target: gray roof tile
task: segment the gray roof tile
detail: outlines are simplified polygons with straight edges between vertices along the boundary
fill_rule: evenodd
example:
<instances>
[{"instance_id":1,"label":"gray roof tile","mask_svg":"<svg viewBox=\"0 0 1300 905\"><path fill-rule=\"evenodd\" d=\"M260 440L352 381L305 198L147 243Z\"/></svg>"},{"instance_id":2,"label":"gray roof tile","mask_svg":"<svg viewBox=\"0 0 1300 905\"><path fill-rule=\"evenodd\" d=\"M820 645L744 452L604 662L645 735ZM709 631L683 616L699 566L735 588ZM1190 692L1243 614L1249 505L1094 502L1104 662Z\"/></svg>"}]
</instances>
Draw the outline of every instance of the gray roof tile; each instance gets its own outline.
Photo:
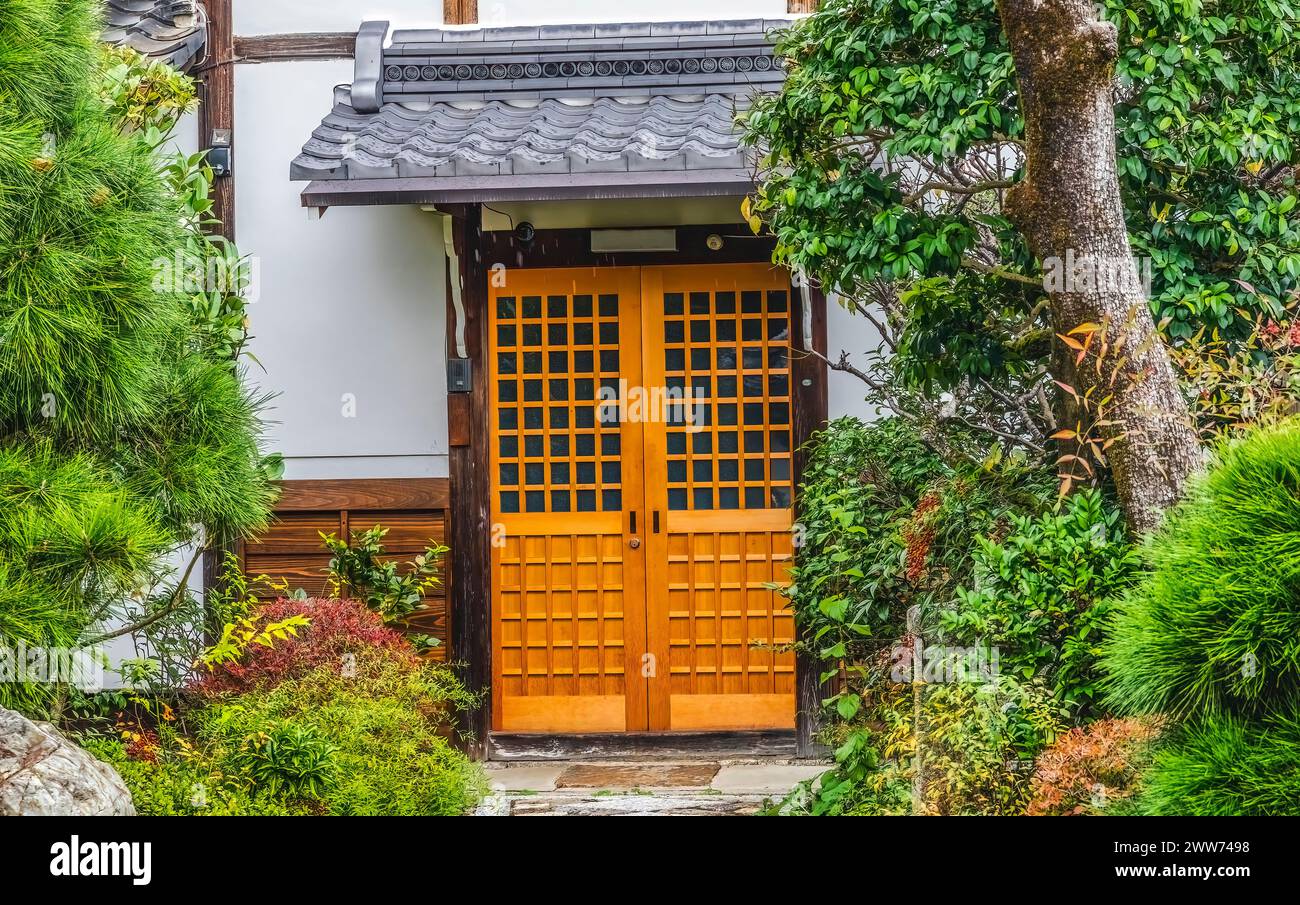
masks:
<instances>
[{"instance_id":1,"label":"gray roof tile","mask_svg":"<svg viewBox=\"0 0 1300 905\"><path fill-rule=\"evenodd\" d=\"M151 58L162 60L181 70L188 69L202 53L206 42L206 26L195 0L105 0L103 39L108 43L127 46Z\"/></svg>"},{"instance_id":2,"label":"gray roof tile","mask_svg":"<svg viewBox=\"0 0 1300 905\"><path fill-rule=\"evenodd\" d=\"M292 165L294 179L371 178L414 174L415 169L426 175L475 175L588 172L594 170L734 169L746 163L734 121L735 109L747 105L744 98L718 94L688 99L658 96L639 102L606 97L574 104L552 97L527 106L495 100L473 109L438 102L419 112L388 103L378 114L359 114L346 104L339 104L316 130Z\"/></svg>"},{"instance_id":3,"label":"gray roof tile","mask_svg":"<svg viewBox=\"0 0 1300 905\"><path fill-rule=\"evenodd\" d=\"M744 169L748 159L735 123L736 110L747 108L755 91L775 90L785 76L766 45L773 22L749 20L737 22L640 23L503 29L395 31L380 60L359 63L354 85L379 85L379 92L337 90L334 106L290 168L294 180L365 179L408 176L457 177ZM387 31L383 22L365 26Z\"/></svg>"}]
</instances>

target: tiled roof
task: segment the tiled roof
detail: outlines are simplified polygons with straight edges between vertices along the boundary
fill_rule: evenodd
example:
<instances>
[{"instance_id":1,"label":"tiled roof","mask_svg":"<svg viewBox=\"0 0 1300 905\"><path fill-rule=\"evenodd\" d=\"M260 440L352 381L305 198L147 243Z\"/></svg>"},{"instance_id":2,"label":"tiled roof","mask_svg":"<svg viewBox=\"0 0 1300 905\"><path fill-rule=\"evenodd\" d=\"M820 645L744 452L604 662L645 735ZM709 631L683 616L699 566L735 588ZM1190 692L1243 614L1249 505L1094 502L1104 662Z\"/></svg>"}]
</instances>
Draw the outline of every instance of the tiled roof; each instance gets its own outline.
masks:
<instances>
[{"instance_id":1,"label":"tiled roof","mask_svg":"<svg viewBox=\"0 0 1300 905\"><path fill-rule=\"evenodd\" d=\"M196 0L105 0L105 26L102 38L108 43L128 46L151 58L162 60L181 70L189 68L202 53L206 40L206 27Z\"/></svg>"},{"instance_id":2,"label":"tiled roof","mask_svg":"<svg viewBox=\"0 0 1300 905\"><path fill-rule=\"evenodd\" d=\"M464 176L684 169L740 168L746 165L733 120L740 97L713 94L690 98L663 96L628 99L607 97L569 101L553 98L526 103L492 100L468 109L441 101L418 113L391 102L375 114L359 114L342 100L315 133L292 168L295 179L327 179L430 176Z\"/></svg>"},{"instance_id":3,"label":"tiled roof","mask_svg":"<svg viewBox=\"0 0 1300 905\"><path fill-rule=\"evenodd\" d=\"M742 169L747 164L733 117L757 91L777 89L785 75L773 56L769 32L788 23L753 20L743 22L600 25L395 32L386 47L387 23L367 23L359 36L354 84L336 89L335 106L291 166L294 180L348 180L396 177L491 176Z\"/></svg>"}]
</instances>

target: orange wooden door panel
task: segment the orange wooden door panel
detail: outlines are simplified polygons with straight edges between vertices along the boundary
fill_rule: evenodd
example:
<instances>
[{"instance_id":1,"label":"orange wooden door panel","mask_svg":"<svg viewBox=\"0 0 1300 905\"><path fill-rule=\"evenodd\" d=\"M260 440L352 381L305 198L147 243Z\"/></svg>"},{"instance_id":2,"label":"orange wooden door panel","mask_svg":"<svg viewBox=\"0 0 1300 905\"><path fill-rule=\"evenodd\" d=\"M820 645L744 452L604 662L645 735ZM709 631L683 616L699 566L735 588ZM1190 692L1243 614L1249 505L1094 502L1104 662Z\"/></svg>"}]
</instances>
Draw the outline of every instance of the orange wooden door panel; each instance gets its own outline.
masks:
<instances>
[{"instance_id":1,"label":"orange wooden door panel","mask_svg":"<svg viewBox=\"0 0 1300 905\"><path fill-rule=\"evenodd\" d=\"M646 728L646 685L640 675L645 646L645 550L630 545L630 513L642 511L642 424L618 419L600 404L602 390L641 382L640 285L635 269L510 270L489 292L491 415L494 727L505 731L568 732L626 731Z\"/></svg>"},{"instance_id":2,"label":"orange wooden door panel","mask_svg":"<svg viewBox=\"0 0 1300 905\"><path fill-rule=\"evenodd\" d=\"M491 413L494 728L505 731L550 732L788 728L794 723L793 619L784 599L770 587L785 583L792 553L790 285L783 271L757 265L509 271L489 292Z\"/></svg>"},{"instance_id":3,"label":"orange wooden door panel","mask_svg":"<svg viewBox=\"0 0 1300 905\"><path fill-rule=\"evenodd\" d=\"M646 382L682 394L683 403L668 419L646 424L646 505L659 531L649 534L648 614L649 651L657 668L649 681L649 723L653 730L793 728L795 713L793 617L786 600L769 586L786 584L793 553L792 394L789 352L791 305L789 275L767 265L647 267L642 272Z\"/></svg>"}]
</instances>

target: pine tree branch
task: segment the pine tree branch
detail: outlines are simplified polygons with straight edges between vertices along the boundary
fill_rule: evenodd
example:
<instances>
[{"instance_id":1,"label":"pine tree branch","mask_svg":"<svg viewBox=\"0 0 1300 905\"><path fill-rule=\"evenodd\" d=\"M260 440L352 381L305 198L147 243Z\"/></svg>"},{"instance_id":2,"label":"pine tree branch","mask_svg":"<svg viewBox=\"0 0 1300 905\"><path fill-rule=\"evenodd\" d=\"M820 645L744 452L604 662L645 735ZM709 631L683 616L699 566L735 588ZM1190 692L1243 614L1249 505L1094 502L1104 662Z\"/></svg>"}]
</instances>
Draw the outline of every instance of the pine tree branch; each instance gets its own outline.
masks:
<instances>
[{"instance_id":1,"label":"pine tree branch","mask_svg":"<svg viewBox=\"0 0 1300 905\"><path fill-rule=\"evenodd\" d=\"M132 624L102 635L87 642L82 646L91 647L121 637L134 634L151 626L177 611L187 596L189 581L197 564L207 550L206 546L197 548L169 601L160 609L146 617Z\"/></svg>"}]
</instances>

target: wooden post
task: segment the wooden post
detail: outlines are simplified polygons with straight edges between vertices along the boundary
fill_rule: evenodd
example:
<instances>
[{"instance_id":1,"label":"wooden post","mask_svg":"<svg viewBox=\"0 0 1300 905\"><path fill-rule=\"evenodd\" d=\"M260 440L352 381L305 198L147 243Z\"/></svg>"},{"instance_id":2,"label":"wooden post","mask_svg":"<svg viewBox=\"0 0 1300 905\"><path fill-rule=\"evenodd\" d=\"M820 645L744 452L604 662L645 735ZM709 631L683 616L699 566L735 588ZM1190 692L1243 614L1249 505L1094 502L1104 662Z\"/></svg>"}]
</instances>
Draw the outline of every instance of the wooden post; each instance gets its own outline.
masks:
<instances>
[{"instance_id":1,"label":"wooden post","mask_svg":"<svg viewBox=\"0 0 1300 905\"><path fill-rule=\"evenodd\" d=\"M235 122L234 109L234 42L232 18L232 0L204 0L208 18L207 54L197 74L200 81L199 148L211 148L215 130L229 130L232 137L232 155ZM235 241L235 179L233 175L215 179L212 189L213 207L212 216L221 223L216 229L227 239Z\"/></svg>"},{"instance_id":2,"label":"wooden post","mask_svg":"<svg viewBox=\"0 0 1300 905\"><path fill-rule=\"evenodd\" d=\"M814 433L825 426L828 416L828 389L827 370L824 360L804 350L805 323L811 323L811 335L814 350L824 356L827 348L827 331L826 298L820 289L810 289L806 297L797 284L793 292L791 335L791 366L794 430L793 478L797 489L807 460L806 445ZM811 653L800 651L796 659L796 740L799 757L811 757L819 753L816 737L821 728L823 692L820 677L824 664ZM796 495L796 518L800 510L800 501ZM800 538L796 522L796 541ZM799 557L798 545L793 552ZM811 304L811 311L803 310Z\"/></svg>"},{"instance_id":3,"label":"wooden post","mask_svg":"<svg viewBox=\"0 0 1300 905\"><path fill-rule=\"evenodd\" d=\"M443 0L444 14L444 24L448 25L461 24L478 24L478 0Z\"/></svg>"},{"instance_id":4,"label":"wooden post","mask_svg":"<svg viewBox=\"0 0 1300 905\"><path fill-rule=\"evenodd\" d=\"M194 74L199 84L199 148L211 148L214 129L230 130L232 137L234 126L234 86L232 0L203 0L208 22L207 44L202 64ZM233 175L214 180L211 192L213 203L211 215L217 222L209 229L231 242L235 242L235 189ZM206 539L210 546L203 560L203 588L216 588L222 580L223 560L227 551L239 553L236 538Z\"/></svg>"},{"instance_id":5,"label":"wooden post","mask_svg":"<svg viewBox=\"0 0 1300 905\"><path fill-rule=\"evenodd\" d=\"M487 271L482 257L481 210L477 204L445 209L453 217L443 225L454 230L454 248L459 261L459 273L448 273L449 280L460 280L463 304L465 352L472 364L472 392L451 394L448 401L451 502L449 525L451 574L449 612L452 629L452 654L463 682L470 690L483 695L482 706L462 716L461 725L469 755L481 759L487 755L487 739L491 724L491 594L490 503L487 363ZM447 357L456 357L456 313L449 300L447 322Z\"/></svg>"}]
</instances>

